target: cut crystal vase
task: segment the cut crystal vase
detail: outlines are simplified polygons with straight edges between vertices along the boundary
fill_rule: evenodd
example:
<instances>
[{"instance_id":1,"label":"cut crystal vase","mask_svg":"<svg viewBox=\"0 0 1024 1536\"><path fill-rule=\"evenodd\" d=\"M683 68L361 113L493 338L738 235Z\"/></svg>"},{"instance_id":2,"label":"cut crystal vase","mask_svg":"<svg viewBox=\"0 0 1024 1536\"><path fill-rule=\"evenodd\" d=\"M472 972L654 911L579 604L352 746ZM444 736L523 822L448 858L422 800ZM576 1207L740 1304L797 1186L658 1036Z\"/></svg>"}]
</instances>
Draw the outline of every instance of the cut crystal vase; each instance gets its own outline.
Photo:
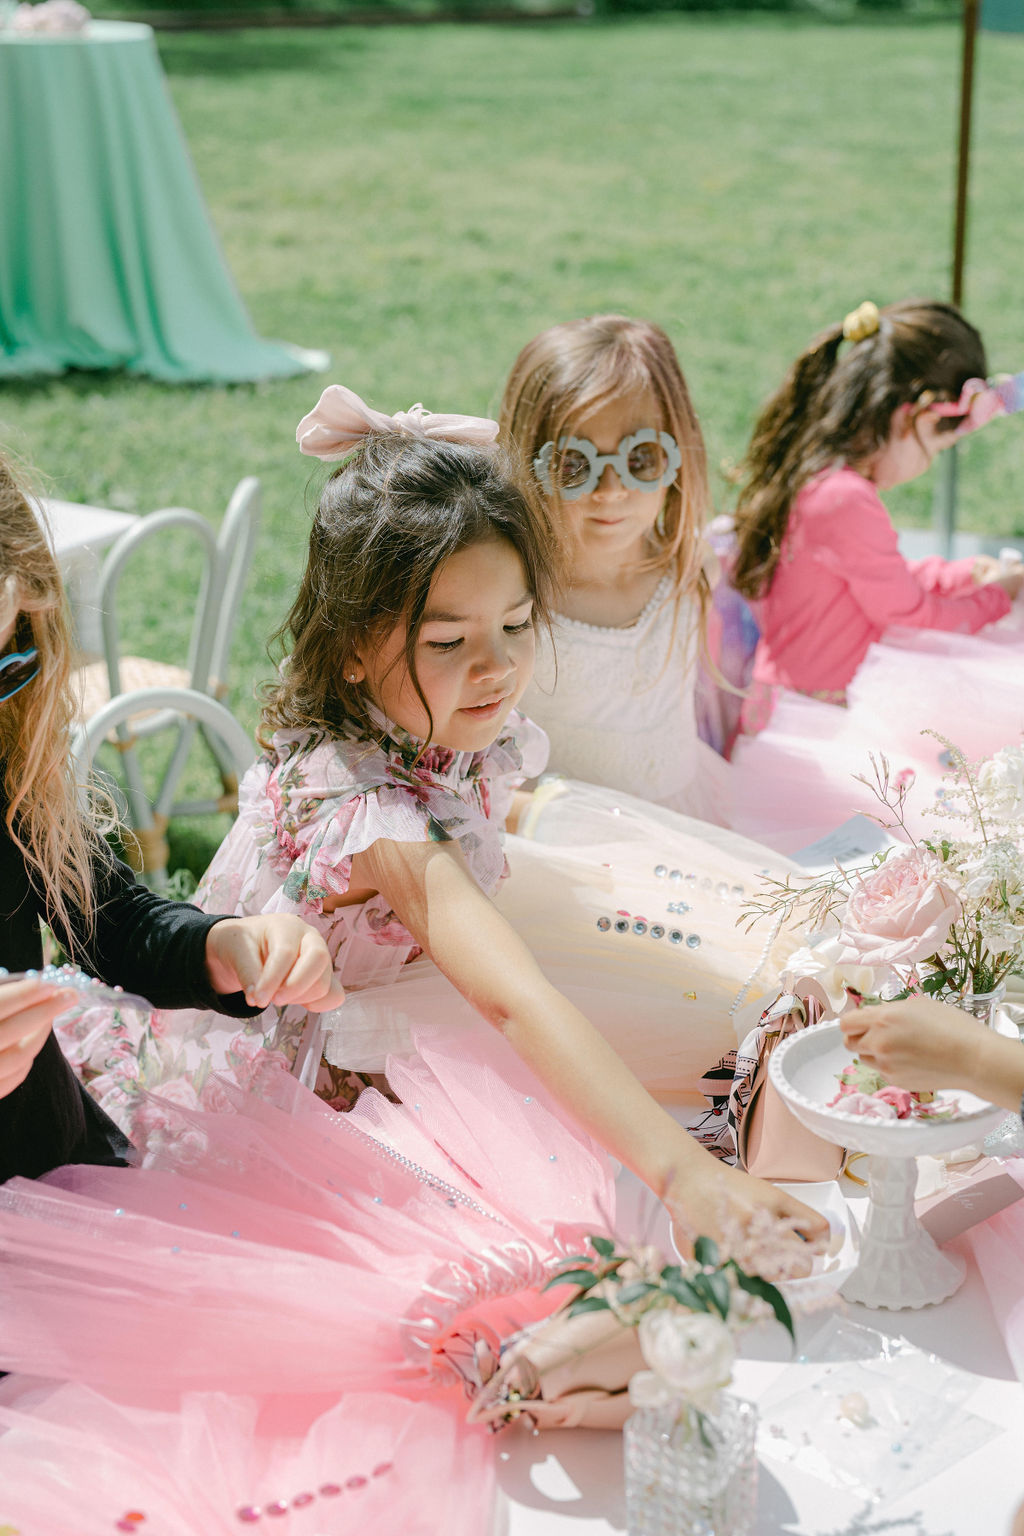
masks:
<instances>
[{"instance_id":1,"label":"cut crystal vase","mask_svg":"<svg viewBox=\"0 0 1024 1536\"><path fill-rule=\"evenodd\" d=\"M757 1464L755 1449L757 1414L754 1404L726 1393L718 1393L710 1409L702 1413L684 1403L638 1409L623 1428L628 1536L746 1536L753 1531L756 1512Z\"/></svg>"}]
</instances>

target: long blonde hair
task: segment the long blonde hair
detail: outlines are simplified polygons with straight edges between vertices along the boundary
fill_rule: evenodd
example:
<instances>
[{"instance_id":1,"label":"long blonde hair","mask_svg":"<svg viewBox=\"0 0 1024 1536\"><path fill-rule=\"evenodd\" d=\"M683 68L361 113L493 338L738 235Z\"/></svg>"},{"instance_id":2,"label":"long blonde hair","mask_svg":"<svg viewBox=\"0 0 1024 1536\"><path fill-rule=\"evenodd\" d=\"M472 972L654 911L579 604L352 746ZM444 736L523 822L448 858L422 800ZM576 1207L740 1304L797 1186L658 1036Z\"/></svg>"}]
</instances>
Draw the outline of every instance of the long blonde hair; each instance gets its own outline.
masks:
<instances>
[{"instance_id":1,"label":"long blonde hair","mask_svg":"<svg viewBox=\"0 0 1024 1536\"><path fill-rule=\"evenodd\" d=\"M703 535L709 502L706 452L701 430L676 353L664 331L653 323L607 313L558 324L541 333L525 346L514 363L504 392L500 415L501 437L521 454L528 467L543 445L570 433L581 420L630 395L648 394L656 401L661 420L651 424L672 434L683 456L677 481L667 489L650 564L672 574L676 598L696 593L703 609L708 596ZM556 490L552 509L557 522L560 509Z\"/></svg>"},{"instance_id":2,"label":"long blonde hair","mask_svg":"<svg viewBox=\"0 0 1024 1536\"><path fill-rule=\"evenodd\" d=\"M18 615L15 632L20 646L32 643L38 651L39 673L28 685L0 705L0 765L6 830L21 853L43 899L45 917L67 931L73 913L89 933L94 919L93 859L100 848L99 830L82 806L69 761L69 733L76 715L71 685L71 645L61 577L43 528L26 495L27 476L17 476L12 461L0 454L0 582L12 591Z\"/></svg>"}]
</instances>

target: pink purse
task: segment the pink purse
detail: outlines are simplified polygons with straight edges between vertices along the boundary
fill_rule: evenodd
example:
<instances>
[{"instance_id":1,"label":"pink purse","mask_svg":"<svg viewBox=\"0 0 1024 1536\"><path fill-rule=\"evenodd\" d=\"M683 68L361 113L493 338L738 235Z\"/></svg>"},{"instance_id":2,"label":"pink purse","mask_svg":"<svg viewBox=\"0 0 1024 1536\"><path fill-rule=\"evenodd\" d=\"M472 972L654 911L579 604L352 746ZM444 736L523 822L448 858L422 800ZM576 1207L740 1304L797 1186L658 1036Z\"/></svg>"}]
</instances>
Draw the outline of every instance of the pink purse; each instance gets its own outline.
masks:
<instances>
[{"instance_id":1,"label":"pink purse","mask_svg":"<svg viewBox=\"0 0 1024 1536\"><path fill-rule=\"evenodd\" d=\"M769 1057L780 1042L821 1017L825 1003L811 983L797 988L800 993L784 993L762 1014L758 1024L739 1048L727 1114L735 1137L738 1164L748 1173L771 1181L794 1182L821 1182L837 1178L845 1165L846 1151L806 1129L793 1114L768 1078Z\"/></svg>"}]
</instances>

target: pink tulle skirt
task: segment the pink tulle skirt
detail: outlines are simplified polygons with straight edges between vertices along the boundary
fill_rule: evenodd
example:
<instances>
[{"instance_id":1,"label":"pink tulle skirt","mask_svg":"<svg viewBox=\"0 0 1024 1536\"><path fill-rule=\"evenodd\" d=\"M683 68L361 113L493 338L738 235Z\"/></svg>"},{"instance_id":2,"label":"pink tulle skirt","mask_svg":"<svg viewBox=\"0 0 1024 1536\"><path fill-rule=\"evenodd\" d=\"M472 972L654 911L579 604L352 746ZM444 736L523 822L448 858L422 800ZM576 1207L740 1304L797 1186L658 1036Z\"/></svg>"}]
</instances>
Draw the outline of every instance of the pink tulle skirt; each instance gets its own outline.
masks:
<instances>
[{"instance_id":1,"label":"pink tulle skirt","mask_svg":"<svg viewBox=\"0 0 1024 1536\"><path fill-rule=\"evenodd\" d=\"M481 1024L477 1032L425 1041L417 1059L390 1065L401 1106L369 1090L350 1115L337 1115L287 1075L269 1071L248 1096L227 1087L233 1113L164 1109L169 1123L155 1166L140 1169L64 1168L40 1181L13 1180L0 1190L0 1368L48 1379L48 1388L14 1377L0 1390L0 1515L26 1536L59 1536L114 1529L134 1511L146 1514L143 1535L205 1536L240 1526L239 1509L261 1508L275 1530L319 1536L352 1530L473 1536L486 1529L489 1465L485 1436L462 1429L465 1387L473 1387L481 1354L495 1354L502 1338L549 1312L560 1298L542 1288L567 1255L615 1219L609 1162L570 1122L500 1037Z\"/></svg>"},{"instance_id":2,"label":"pink tulle skirt","mask_svg":"<svg viewBox=\"0 0 1024 1536\"><path fill-rule=\"evenodd\" d=\"M1020 740L1024 725L1024 629L1015 611L1010 618L978 635L916 630L889 630L882 644L872 646L848 691L848 707L844 708L787 692L780 693L767 726L758 736L739 738L733 757L735 774L734 823L736 830L781 852L792 853L819 839L857 813L874 815L880 803L858 776L874 779L870 756L884 754L894 773L910 769L916 780L908 804L908 825L915 835L934 825L927 813L944 772L944 743L926 732L938 732L976 761Z\"/></svg>"}]
</instances>

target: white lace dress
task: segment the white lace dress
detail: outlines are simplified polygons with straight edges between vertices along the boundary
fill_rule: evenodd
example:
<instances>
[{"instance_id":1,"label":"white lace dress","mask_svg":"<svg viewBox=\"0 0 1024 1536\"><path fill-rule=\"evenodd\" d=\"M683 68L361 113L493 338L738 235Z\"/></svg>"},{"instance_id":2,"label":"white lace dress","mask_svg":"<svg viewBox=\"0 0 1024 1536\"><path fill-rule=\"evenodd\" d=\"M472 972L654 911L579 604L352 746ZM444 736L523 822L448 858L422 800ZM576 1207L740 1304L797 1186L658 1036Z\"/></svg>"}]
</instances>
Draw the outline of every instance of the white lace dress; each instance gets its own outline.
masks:
<instances>
[{"instance_id":1,"label":"white lace dress","mask_svg":"<svg viewBox=\"0 0 1024 1536\"><path fill-rule=\"evenodd\" d=\"M685 814L722 825L730 823L730 766L699 738L695 714L697 617L694 603L673 604L671 578L664 577L635 623L619 628L596 626L556 614L553 629L554 649L542 631L538 635L538 655L534 678L522 702L523 712L543 727L551 743L549 770L612 789L618 789Z\"/></svg>"}]
</instances>

